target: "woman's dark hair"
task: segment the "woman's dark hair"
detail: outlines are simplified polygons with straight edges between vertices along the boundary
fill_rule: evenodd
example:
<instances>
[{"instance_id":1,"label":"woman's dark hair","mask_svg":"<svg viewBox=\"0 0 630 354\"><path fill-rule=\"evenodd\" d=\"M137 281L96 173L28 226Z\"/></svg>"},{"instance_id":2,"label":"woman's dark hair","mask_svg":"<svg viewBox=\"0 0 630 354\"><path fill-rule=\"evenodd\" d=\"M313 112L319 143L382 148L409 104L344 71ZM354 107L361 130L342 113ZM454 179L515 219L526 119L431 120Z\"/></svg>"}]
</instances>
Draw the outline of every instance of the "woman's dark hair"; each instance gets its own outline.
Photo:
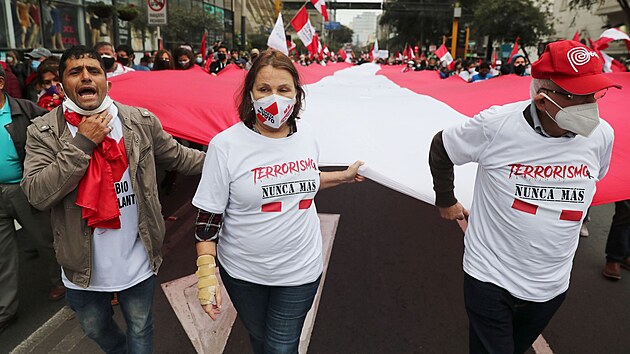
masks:
<instances>
[{"instance_id":1,"label":"woman's dark hair","mask_svg":"<svg viewBox=\"0 0 630 354\"><path fill-rule=\"evenodd\" d=\"M165 70L170 70L174 69L174 62L173 57L170 52L170 51L163 49L164 50L159 50L156 54L154 58L154 65L152 70L156 71ZM168 63L165 62L161 59L163 54L167 53L169 59Z\"/></svg>"},{"instance_id":2,"label":"woman's dark hair","mask_svg":"<svg viewBox=\"0 0 630 354\"><path fill-rule=\"evenodd\" d=\"M250 128L254 125L256 118L250 93L253 89L256 78L261 69L267 66L271 66L276 69L280 69L288 71L293 78L296 94L296 101L293 112L287 121L288 126L293 126L301 110L305 94L301 84L299 74L295 66L289 57L278 51L272 49L268 49L260 54L253 64L251 68L247 73L246 77L238 97L239 101L238 110L240 119Z\"/></svg>"},{"instance_id":3,"label":"woman's dark hair","mask_svg":"<svg viewBox=\"0 0 630 354\"><path fill-rule=\"evenodd\" d=\"M37 69L37 77L40 84L44 83L43 82L43 78L44 74L48 73L52 73L55 77L59 78L59 74L60 60L57 56L51 56L44 60Z\"/></svg>"},{"instance_id":4,"label":"woman's dark hair","mask_svg":"<svg viewBox=\"0 0 630 354\"><path fill-rule=\"evenodd\" d=\"M173 55L174 59L174 68L177 70L186 70L192 68L195 61L195 56L191 50L185 47L179 47L174 51ZM188 67L182 67L179 63L179 59L181 55L186 55L184 56L188 57L189 61Z\"/></svg>"},{"instance_id":5,"label":"woman's dark hair","mask_svg":"<svg viewBox=\"0 0 630 354\"><path fill-rule=\"evenodd\" d=\"M59 82L63 82L63 76L67 65L67 61L73 59L89 58L94 59L98 61L103 72L107 72L101 57L95 49L87 47L82 45L77 45L79 46L74 46L66 50L62 55L59 65Z\"/></svg>"}]
</instances>

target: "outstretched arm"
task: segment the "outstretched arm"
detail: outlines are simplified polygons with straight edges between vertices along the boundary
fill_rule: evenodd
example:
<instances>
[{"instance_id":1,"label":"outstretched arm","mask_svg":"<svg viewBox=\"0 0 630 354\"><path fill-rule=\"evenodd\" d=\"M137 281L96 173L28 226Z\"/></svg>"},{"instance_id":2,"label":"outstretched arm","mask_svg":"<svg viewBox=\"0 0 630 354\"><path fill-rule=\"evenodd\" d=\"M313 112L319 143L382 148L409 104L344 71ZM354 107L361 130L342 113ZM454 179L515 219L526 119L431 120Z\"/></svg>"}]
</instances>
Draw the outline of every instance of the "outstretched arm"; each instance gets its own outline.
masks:
<instances>
[{"instance_id":1,"label":"outstretched arm","mask_svg":"<svg viewBox=\"0 0 630 354\"><path fill-rule=\"evenodd\" d=\"M341 184L359 182L363 182L366 178L358 174L358 170L360 166L361 166L365 163L361 161L357 161L343 171L325 172L321 172L320 177L320 190L337 186Z\"/></svg>"}]
</instances>

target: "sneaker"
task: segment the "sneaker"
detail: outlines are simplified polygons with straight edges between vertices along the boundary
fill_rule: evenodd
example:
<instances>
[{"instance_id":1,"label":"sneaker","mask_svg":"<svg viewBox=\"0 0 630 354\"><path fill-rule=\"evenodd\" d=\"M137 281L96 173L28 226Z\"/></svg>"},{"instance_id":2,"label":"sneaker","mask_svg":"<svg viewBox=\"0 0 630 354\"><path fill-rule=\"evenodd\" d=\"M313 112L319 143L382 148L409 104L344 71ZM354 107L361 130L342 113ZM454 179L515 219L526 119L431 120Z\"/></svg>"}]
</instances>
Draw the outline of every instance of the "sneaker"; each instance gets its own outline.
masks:
<instances>
[{"instance_id":1,"label":"sneaker","mask_svg":"<svg viewBox=\"0 0 630 354\"><path fill-rule=\"evenodd\" d=\"M630 270L630 257L629 257L624 260L625 261L620 262L621 267L626 269L629 270Z\"/></svg>"},{"instance_id":2,"label":"sneaker","mask_svg":"<svg viewBox=\"0 0 630 354\"><path fill-rule=\"evenodd\" d=\"M606 262L606 264L602 271L602 275L607 279L617 281L621 279L621 273L620 269L621 267L620 263L614 262Z\"/></svg>"},{"instance_id":3,"label":"sneaker","mask_svg":"<svg viewBox=\"0 0 630 354\"><path fill-rule=\"evenodd\" d=\"M584 223L581 225L580 234L579 232L580 237L588 237L589 235L589 231L586 225L586 223Z\"/></svg>"}]
</instances>

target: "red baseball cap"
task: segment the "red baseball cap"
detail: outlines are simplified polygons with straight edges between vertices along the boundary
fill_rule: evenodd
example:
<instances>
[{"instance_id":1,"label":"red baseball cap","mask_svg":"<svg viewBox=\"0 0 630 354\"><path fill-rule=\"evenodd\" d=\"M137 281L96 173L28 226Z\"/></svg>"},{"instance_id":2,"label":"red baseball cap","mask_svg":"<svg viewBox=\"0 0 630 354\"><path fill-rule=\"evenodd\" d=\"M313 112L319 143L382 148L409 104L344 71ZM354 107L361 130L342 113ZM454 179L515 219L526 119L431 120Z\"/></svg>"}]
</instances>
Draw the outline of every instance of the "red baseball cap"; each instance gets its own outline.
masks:
<instances>
[{"instance_id":1,"label":"red baseball cap","mask_svg":"<svg viewBox=\"0 0 630 354\"><path fill-rule=\"evenodd\" d=\"M568 40L553 42L547 45L544 52L537 61L532 64L531 76L537 79L550 79L563 89L570 93L581 95L592 94L607 88L614 87L620 89L622 86L613 81L603 73L603 59L599 53L590 49L579 42Z\"/></svg>"}]
</instances>

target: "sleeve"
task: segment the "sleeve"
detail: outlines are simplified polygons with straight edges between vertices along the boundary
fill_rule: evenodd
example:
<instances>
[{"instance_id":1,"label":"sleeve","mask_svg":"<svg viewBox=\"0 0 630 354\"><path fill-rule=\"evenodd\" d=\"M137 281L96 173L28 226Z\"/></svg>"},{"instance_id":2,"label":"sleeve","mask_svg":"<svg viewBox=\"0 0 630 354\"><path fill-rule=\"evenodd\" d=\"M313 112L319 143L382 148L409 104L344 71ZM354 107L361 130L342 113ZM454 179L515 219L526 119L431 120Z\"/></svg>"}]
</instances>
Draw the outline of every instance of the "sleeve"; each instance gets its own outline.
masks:
<instances>
[{"instance_id":1,"label":"sleeve","mask_svg":"<svg viewBox=\"0 0 630 354\"><path fill-rule=\"evenodd\" d=\"M614 142L614 132L612 132L608 138L600 156L600 168L598 177L599 181L603 179L609 170L612 153ZM611 129L612 131L612 126Z\"/></svg>"},{"instance_id":2,"label":"sleeve","mask_svg":"<svg viewBox=\"0 0 630 354\"><path fill-rule=\"evenodd\" d=\"M229 174L227 166L227 155L219 149L216 145L211 142L208 149L203 167L202 175L196 192L193 198L192 203L195 207L211 213L220 214L224 213L229 199L229 193L230 185Z\"/></svg>"},{"instance_id":3,"label":"sleeve","mask_svg":"<svg viewBox=\"0 0 630 354\"><path fill-rule=\"evenodd\" d=\"M461 165L470 162L478 162L481 155L488 145L490 141L486 133L486 129L484 119L481 114L467 120L463 124L445 129L442 135L443 143L444 147L447 152L450 159L455 165Z\"/></svg>"},{"instance_id":4,"label":"sleeve","mask_svg":"<svg viewBox=\"0 0 630 354\"><path fill-rule=\"evenodd\" d=\"M442 137L443 132L439 131L434 137L431 144L429 155L429 163L431 172L433 179L433 188L436 194L435 205L439 207L448 207L457 203L454 193L454 176L453 163L450 159L444 147Z\"/></svg>"}]
</instances>

